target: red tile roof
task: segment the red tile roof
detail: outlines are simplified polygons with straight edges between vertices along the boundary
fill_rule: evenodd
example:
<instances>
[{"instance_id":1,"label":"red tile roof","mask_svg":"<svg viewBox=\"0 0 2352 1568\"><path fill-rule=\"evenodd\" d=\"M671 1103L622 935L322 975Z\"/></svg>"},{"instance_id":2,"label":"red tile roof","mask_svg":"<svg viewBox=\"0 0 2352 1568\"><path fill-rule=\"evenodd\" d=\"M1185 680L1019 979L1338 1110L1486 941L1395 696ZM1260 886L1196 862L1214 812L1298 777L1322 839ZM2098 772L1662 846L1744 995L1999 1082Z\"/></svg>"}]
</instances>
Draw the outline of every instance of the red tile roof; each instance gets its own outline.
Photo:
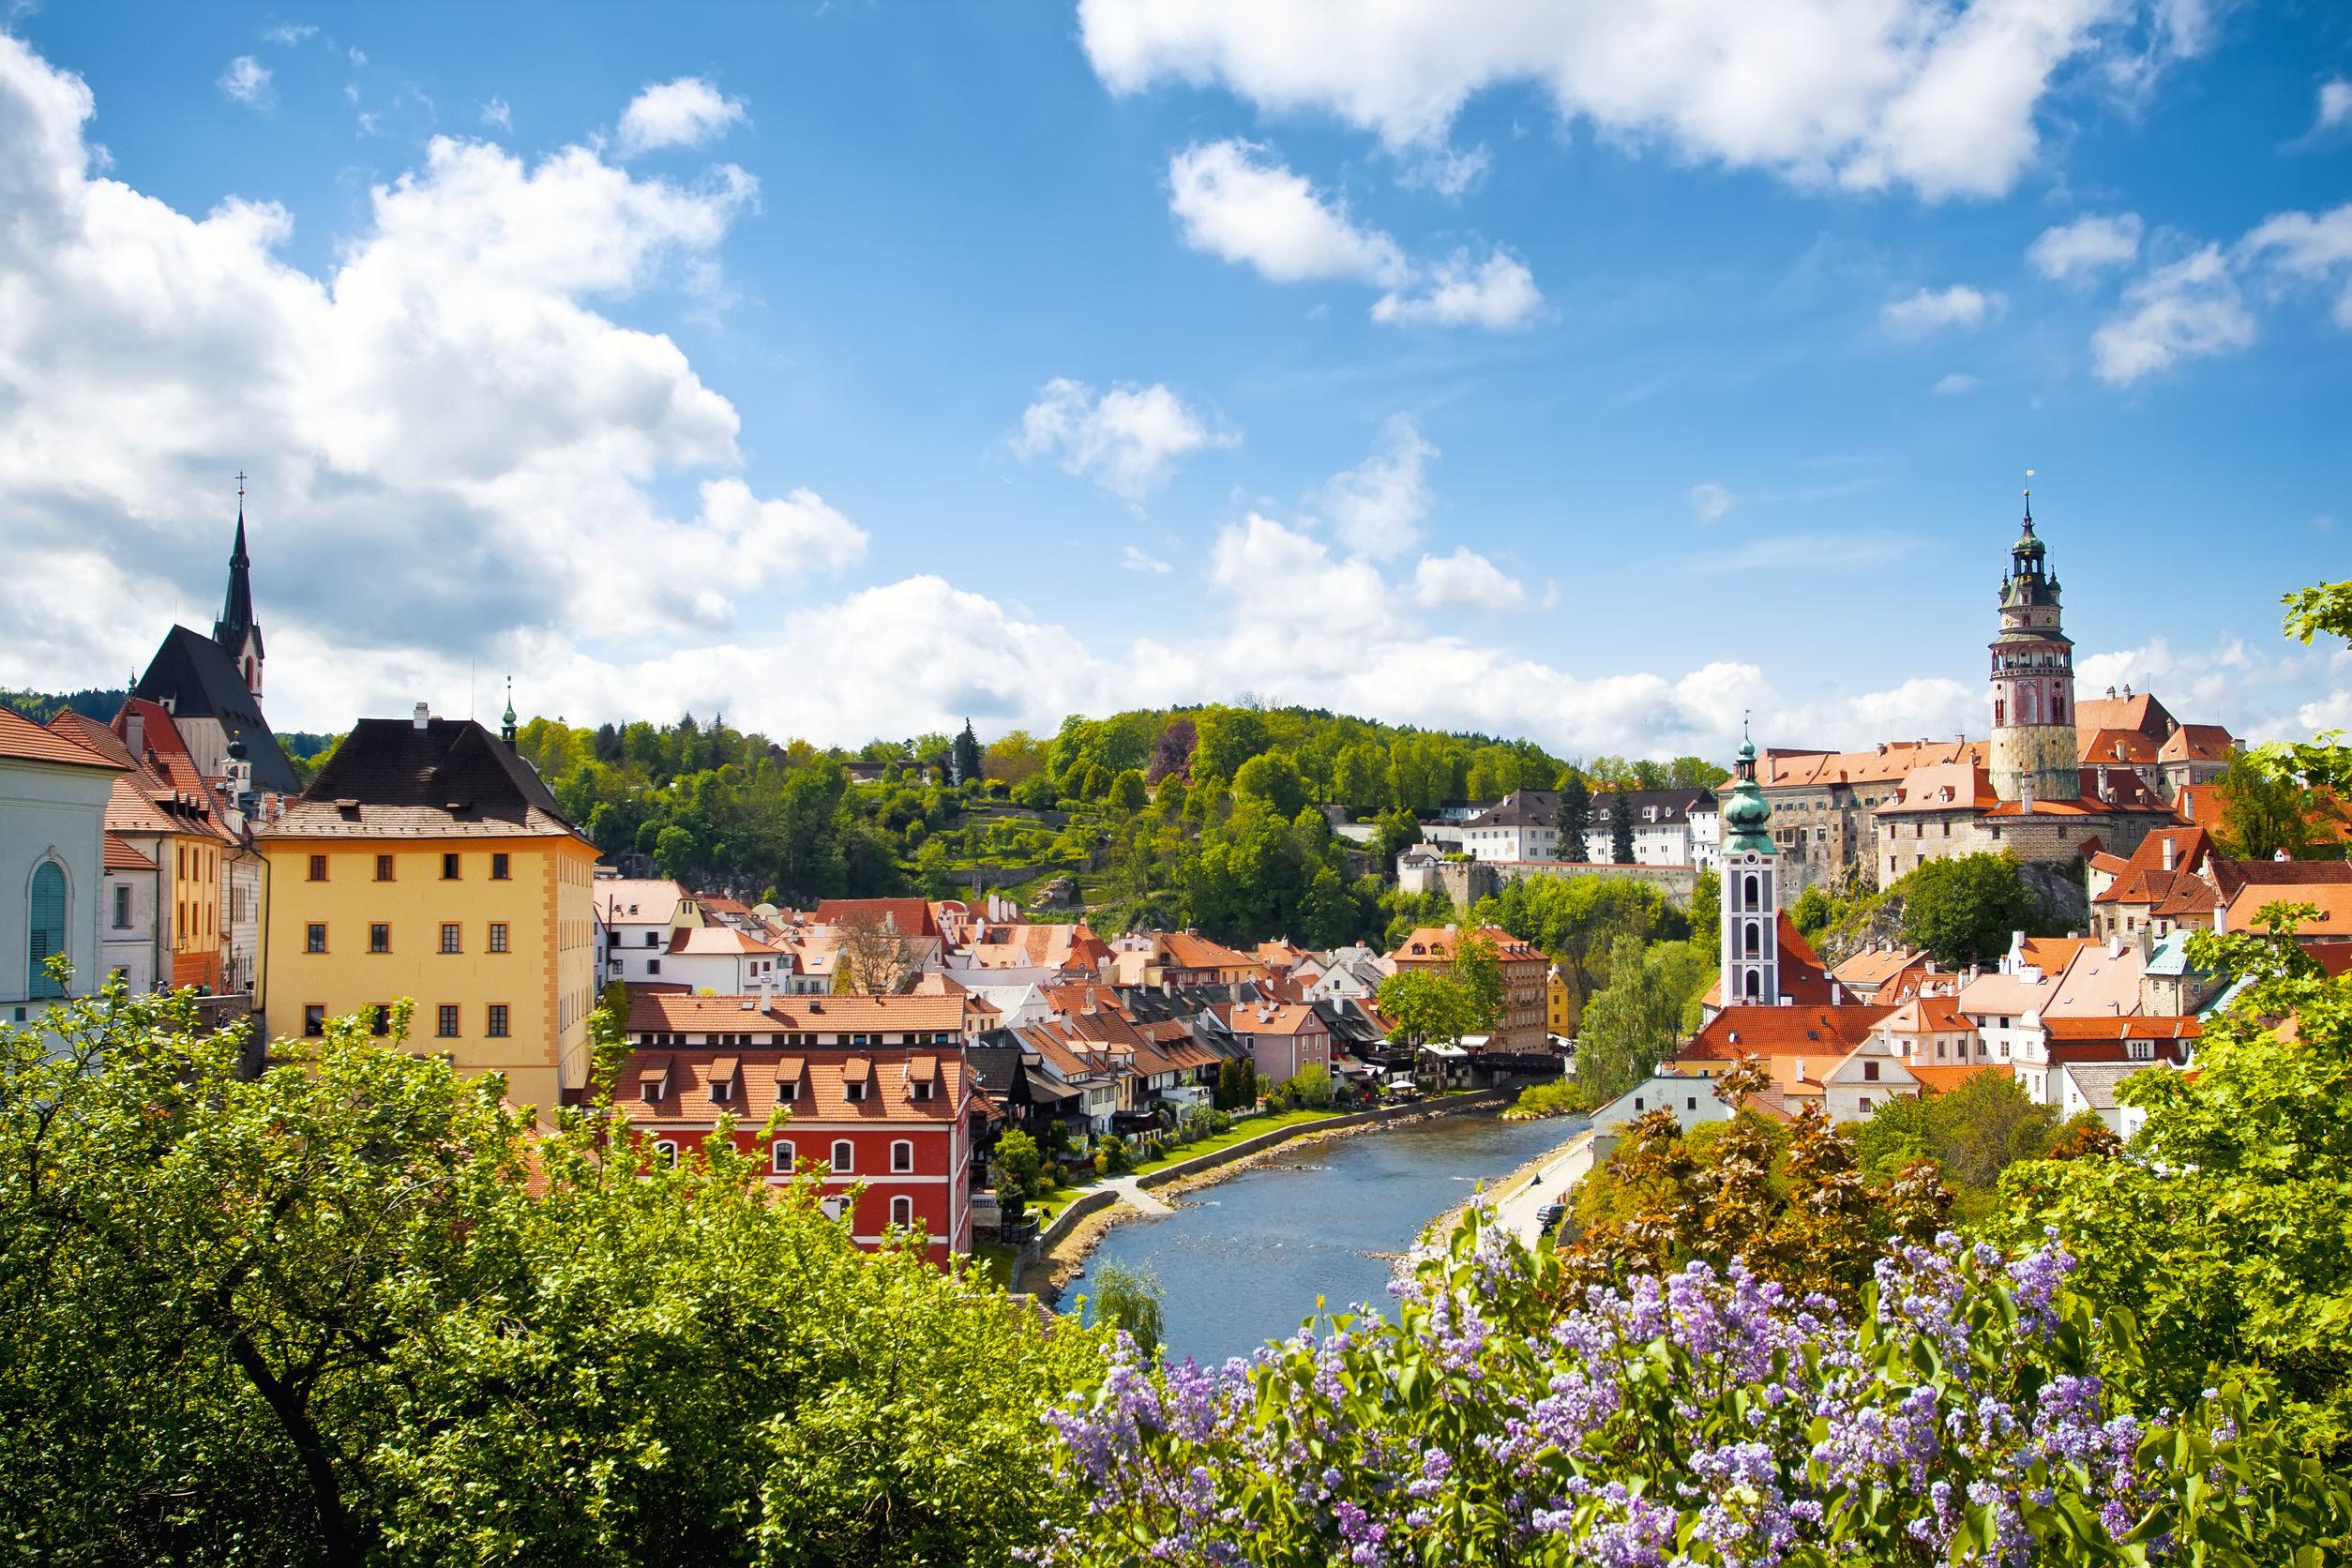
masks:
<instances>
[{"instance_id":1,"label":"red tile roof","mask_svg":"<svg viewBox=\"0 0 2352 1568\"><path fill-rule=\"evenodd\" d=\"M1952 1065L1919 1064L1906 1063L1907 1070L1919 1080L1923 1090L1940 1093L1952 1092L1971 1078L1987 1073L2005 1078L2013 1077L2011 1063L1984 1063Z\"/></svg>"},{"instance_id":2,"label":"red tile roof","mask_svg":"<svg viewBox=\"0 0 2352 1568\"><path fill-rule=\"evenodd\" d=\"M1674 1061L1734 1060L1746 1055L1843 1055L1865 1040L1877 1022L1895 1010L1892 1006L1852 1004L1831 1006L1791 1004L1787 1006L1735 1006L1723 1009L1708 1021L1687 1045L1673 1052Z\"/></svg>"},{"instance_id":3,"label":"red tile roof","mask_svg":"<svg viewBox=\"0 0 2352 1568\"><path fill-rule=\"evenodd\" d=\"M1956 740L1948 742L1886 742L1870 750L1848 752L1797 752L1768 749L1758 761L1758 781L1765 789L1882 784L1897 780L1916 768L1951 763L1982 763L1987 761L1987 742Z\"/></svg>"},{"instance_id":4,"label":"red tile roof","mask_svg":"<svg viewBox=\"0 0 2352 1568\"><path fill-rule=\"evenodd\" d=\"M2201 1022L2194 1017L2164 1016L2088 1017L2046 1017L2042 1019L2042 1029L2052 1043L2140 1040L2195 1039L2201 1033Z\"/></svg>"},{"instance_id":5,"label":"red tile roof","mask_svg":"<svg viewBox=\"0 0 2352 1568\"><path fill-rule=\"evenodd\" d=\"M1393 963L1451 963L1464 933L1455 927L1414 928L1388 957ZM1499 961L1505 963L1549 963L1541 950L1498 927L1488 926L1477 927L1474 933L1493 944Z\"/></svg>"},{"instance_id":6,"label":"red tile roof","mask_svg":"<svg viewBox=\"0 0 2352 1568\"><path fill-rule=\"evenodd\" d=\"M75 740L35 723L11 708L0 704L0 757L76 767L113 770L119 764Z\"/></svg>"},{"instance_id":7,"label":"red tile roof","mask_svg":"<svg viewBox=\"0 0 2352 1568\"><path fill-rule=\"evenodd\" d=\"M768 1034L776 1033L852 1033L961 1032L966 1003L961 996L776 996L763 1010L756 998L672 994L632 994L626 1027L630 1033L736 1033Z\"/></svg>"},{"instance_id":8,"label":"red tile roof","mask_svg":"<svg viewBox=\"0 0 2352 1568\"><path fill-rule=\"evenodd\" d=\"M884 924L900 935L937 937L940 933L929 904L922 898L896 898L822 899L812 913L819 924L837 925L865 917Z\"/></svg>"},{"instance_id":9,"label":"red tile roof","mask_svg":"<svg viewBox=\"0 0 2352 1568\"><path fill-rule=\"evenodd\" d=\"M671 1123L705 1126L730 1112L740 1125L759 1127L781 1102L791 1109L792 1125L814 1123L929 1125L951 1124L968 1112L972 1085L962 1052L958 1048L895 1048L877 1050L823 1048L664 1048L639 1050L623 1067L614 1102L641 1124L653 1129ZM851 1101L846 1087L852 1081L867 1084L863 1100ZM713 1083L728 1083L727 1099L712 1098ZM933 1084L928 1099L915 1099L915 1085ZM780 1084L794 1084L793 1098L780 1102ZM642 1096L649 1081L660 1096L649 1101ZM801 1149L804 1157L822 1158L822 1150Z\"/></svg>"},{"instance_id":10,"label":"red tile roof","mask_svg":"<svg viewBox=\"0 0 2352 1568\"><path fill-rule=\"evenodd\" d=\"M104 869L108 871L140 872L156 870L157 863L113 833L108 831L104 836Z\"/></svg>"},{"instance_id":11,"label":"red tile roof","mask_svg":"<svg viewBox=\"0 0 2352 1568\"><path fill-rule=\"evenodd\" d=\"M671 930L666 952L671 955L703 956L768 955L784 956L783 951L726 926L710 926L700 927L679 927Z\"/></svg>"}]
</instances>

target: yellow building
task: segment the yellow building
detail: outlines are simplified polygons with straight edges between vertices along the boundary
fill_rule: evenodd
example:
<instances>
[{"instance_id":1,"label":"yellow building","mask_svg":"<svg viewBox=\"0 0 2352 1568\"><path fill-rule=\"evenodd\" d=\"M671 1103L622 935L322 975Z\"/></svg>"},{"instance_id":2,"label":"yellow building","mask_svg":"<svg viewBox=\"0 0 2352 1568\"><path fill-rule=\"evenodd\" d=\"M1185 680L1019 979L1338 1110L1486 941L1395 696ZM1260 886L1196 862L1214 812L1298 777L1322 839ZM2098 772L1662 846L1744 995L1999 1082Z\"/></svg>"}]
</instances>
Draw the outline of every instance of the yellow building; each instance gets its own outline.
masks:
<instances>
[{"instance_id":1,"label":"yellow building","mask_svg":"<svg viewBox=\"0 0 2352 1568\"><path fill-rule=\"evenodd\" d=\"M1573 989L1556 964L1548 970L1545 982L1545 1013L1547 1033L1563 1039L1573 1037L1575 1031Z\"/></svg>"},{"instance_id":2,"label":"yellow building","mask_svg":"<svg viewBox=\"0 0 2352 1568\"><path fill-rule=\"evenodd\" d=\"M257 837L269 869L267 1030L273 1038L318 1036L329 1018L414 1001L408 1045L447 1056L462 1072L503 1072L511 1100L549 1112L586 1084L590 1056L585 1018L597 1003L592 884L596 850L563 816L548 788L504 741L475 722L430 718L421 704L414 720L360 719L300 798Z\"/></svg>"}]
</instances>

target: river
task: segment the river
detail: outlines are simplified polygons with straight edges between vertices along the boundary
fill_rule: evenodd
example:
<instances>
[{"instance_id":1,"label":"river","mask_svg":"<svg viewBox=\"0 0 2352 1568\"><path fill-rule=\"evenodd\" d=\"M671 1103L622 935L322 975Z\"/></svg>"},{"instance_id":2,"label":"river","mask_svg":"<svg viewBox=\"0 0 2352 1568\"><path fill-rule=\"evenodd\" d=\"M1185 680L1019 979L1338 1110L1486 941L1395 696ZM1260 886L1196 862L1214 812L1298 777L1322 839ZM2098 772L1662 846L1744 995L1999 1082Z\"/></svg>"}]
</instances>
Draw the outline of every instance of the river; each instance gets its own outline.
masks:
<instances>
[{"instance_id":1,"label":"river","mask_svg":"<svg viewBox=\"0 0 2352 1568\"><path fill-rule=\"evenodd\" d=\"M1393 1255L1407 1250L1428 1220L1468 1198L1481 1179L1492 1185L1536 1156L1565 1142L1586 1125L1581 1118L1512 1122L1473 1112L1309 1143L1283 1151L1225 1181L1195 1191L1170 1214L1125 1219L1109 1229L1088 1260L1088 1275L1110 1261L1140 1268L1154 1274L1162 1290L1168 1357L1214 1364L1294 1332L1322 1296L1332 1311L1366 1301L1387 1310ZM1072 1287L1074 1295L1089 1289L1083 1278Z\"/></svg>"}]
</instances>

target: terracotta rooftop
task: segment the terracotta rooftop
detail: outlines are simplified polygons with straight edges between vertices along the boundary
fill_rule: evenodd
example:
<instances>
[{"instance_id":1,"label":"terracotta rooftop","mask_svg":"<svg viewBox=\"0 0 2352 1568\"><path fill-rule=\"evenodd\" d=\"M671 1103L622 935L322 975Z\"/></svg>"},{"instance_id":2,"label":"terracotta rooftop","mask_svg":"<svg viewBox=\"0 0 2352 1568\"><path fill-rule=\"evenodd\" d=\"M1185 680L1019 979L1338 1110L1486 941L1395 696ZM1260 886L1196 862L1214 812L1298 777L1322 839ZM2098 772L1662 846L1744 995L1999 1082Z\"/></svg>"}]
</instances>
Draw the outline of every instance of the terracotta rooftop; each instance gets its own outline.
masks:
<instances>
[{"instance_id":1,"label":"terracotta rooftop","mask_svg":"<svg viewBox=\"0 0 2352 1568\"><path fill-rule=\"evenodd\" d=\"M120 765L76 740L36 723L7 705L0 705L0 758L76 767L113 770Z\"/></svg>"},{"instance_id":2,"label":"terracotta rooftop","mask_svg":"<svg viewBox=\"0 0 2352 1568\"><path fill-rule=\"evenodd\" d=\"M935 1124L953 1123L967 1113L972 1085L961 1048L893 1048L877 1050L797 1048L780 1050L731 1046L645 1048L635 1053L621 1070L614 1103L641 1124L658 1128L662 1123L707 1124L727 1112L741 1125L761 1126L781 1102L792 1113L784 1137L792 1138L791 1125L822 1123ZM823 1160L825 1149L796 1146L800 1157ZM866 1085L863 1098L852 1102L847 1091L852 1081ZM713 1083L726 1082L725 1099L713 1098ZM927 1098L915 1098L922 1084L931 1085ZM784 1084L793 1085L790 1100L781 1098Z\"/></svg>"},{"instance_id":3,"label":"terracotta rooftop","mask_svg":"<svg viewBox=\"0 0 2352 1568\"><path fill-rule=\"evenodd\" d=\"M1874 1027L1895 1009L1890 1006L1852 1004L1831 1006L1787 1005L1726 1007L1707 1022L1687 1045L1672 1052L1673 1060L1735 1060L1745 1055L1818 1055L1842 1057L1866 1039Z\"/></svg>"},{"instance_id":4,"label":"terracotta rooftop","mask_svg":"<svg viewBox=\"0 0 2352 1568\"><path fill-rule=\"evenodd\" d=\"M964 1019L964 999L959 996L776 996L761 1010L757 997L656 995L632 996L626 1025L629 1033L738 1033L769 1034L782 1032L810 1033L851 1033L960 1032Z\"/></svg>"}]
</instances>

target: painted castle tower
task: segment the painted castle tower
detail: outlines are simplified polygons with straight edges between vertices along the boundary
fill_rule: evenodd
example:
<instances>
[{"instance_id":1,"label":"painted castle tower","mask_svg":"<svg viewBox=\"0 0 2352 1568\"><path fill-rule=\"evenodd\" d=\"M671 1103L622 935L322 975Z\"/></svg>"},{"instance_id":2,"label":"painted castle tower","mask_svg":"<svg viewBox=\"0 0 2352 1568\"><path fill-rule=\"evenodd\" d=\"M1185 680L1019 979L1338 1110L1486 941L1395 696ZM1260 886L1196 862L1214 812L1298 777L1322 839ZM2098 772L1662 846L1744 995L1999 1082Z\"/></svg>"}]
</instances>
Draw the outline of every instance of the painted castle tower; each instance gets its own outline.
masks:
<instances>
[{"instance_id":1,"label":"painted castle tower","mask_svg":"<svg viewBox=\"0 0 2352 1568\"><path fill-rule=\"evenodd\" d=\"M2003 802L2074 801L2081 796L2071 640L2061 630L2060 583L2047 569L2045 546L2036 535L2028 490L2022 533L2012 548L2012 566L2000 584L1999 632L1990 645L1993 702L1989 772L1994 792Z\"/></svg>"},{"instance_id":2,"label":"painted castle tower","mask_svg":"<svg viewBox=\"0 0 2352 1568\"><path fill-rule=\"evenodd\" d=\"M1737 759L1736 779L1721 798L1721 1005L1777 1005L1779 998L1775 847L1766 828L1772 810L1757 783L1756 751L1752 740L1744 738Z\"/></svg>"}]
</instances>

